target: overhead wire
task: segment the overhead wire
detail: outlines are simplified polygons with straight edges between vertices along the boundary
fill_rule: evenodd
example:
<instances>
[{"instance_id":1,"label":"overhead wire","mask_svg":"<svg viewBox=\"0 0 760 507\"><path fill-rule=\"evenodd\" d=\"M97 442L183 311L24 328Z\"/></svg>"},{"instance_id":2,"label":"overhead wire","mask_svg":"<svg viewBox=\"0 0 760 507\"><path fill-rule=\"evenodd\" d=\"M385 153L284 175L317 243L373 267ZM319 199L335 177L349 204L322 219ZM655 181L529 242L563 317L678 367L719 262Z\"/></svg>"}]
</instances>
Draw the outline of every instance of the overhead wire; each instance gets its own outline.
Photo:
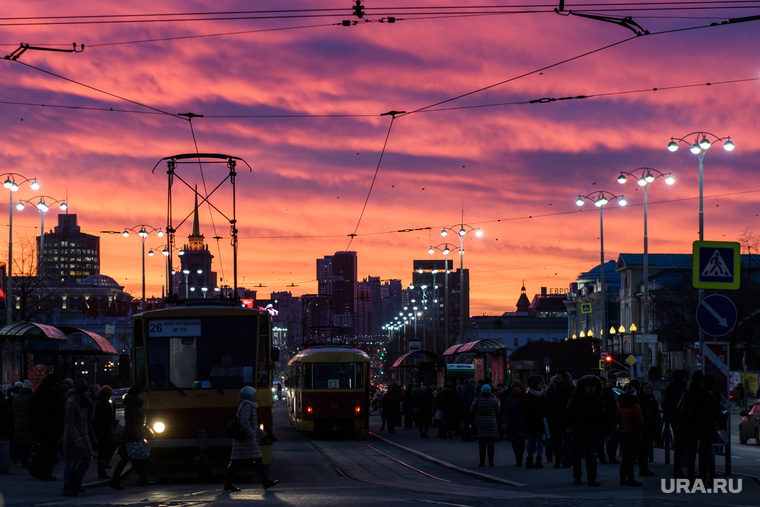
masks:
<instances>
[{"instance_id":1,"label":"overhead wire","mask_svg":"<svg viewBox=\"0 0 760 507\"><path fill-rule=\"evenodd\" d=\"M573 61L627 42L639 37L633 36L601 47L511 78L452 97L414 110L407 113L400 113L399 116L422 112L428 112L455 109L453 108L442 108L434 109L439 106L509 83L521 78ZM49 71L20 62L23 65L110 96L148 109L157 114L164 114L181 119L185 119L180 116L126 98L85 84ZM388 129L383 147L360 215L353 233L349 235L349 247L354 237L359 236L358 231L381 165L383 154L387 146L391 130L396 117L394 114ZM658 91L657 87L651 90L633 90L621 92L611 92L592 95L569 97L557 99L541 99L527 103L543 102L576 98L586 98L627 93L639 93L645 91ZM681 29L675 29L653 33L652 35L688 30L699 29L708 27L690 27ZM190 127L197 153L198 146L191 120ZM699 86L704 85L683 85L678 87L659 88L663 89L673 89L682 87ZM268 115L265 117L302 117L290 115L285 116L275 115ZM721 83L750 81L754 79L726 81ZM207 191L201 166L201 176L204 186L204 193ZM489 107L485 105L478 106L462 106L461 109L476 107ZM332 117L336 115L318 115L324 117ZM317 115L304 115L303 117L314 117ZM248 117L245 115L235 115L235 117ZM247 31L238 33L252 33L252 31ZM339 115L344 117L358 115ZM188 36L195 39L200 36ZM212 117L225 118L221 115ZM363 116L377 116L375 115L359 115ZM280 29L269 29L271 31ZM258 115L253 117L263 117ZM76 109L85 109L80 107Z\"/></svg>"}]
</instances>

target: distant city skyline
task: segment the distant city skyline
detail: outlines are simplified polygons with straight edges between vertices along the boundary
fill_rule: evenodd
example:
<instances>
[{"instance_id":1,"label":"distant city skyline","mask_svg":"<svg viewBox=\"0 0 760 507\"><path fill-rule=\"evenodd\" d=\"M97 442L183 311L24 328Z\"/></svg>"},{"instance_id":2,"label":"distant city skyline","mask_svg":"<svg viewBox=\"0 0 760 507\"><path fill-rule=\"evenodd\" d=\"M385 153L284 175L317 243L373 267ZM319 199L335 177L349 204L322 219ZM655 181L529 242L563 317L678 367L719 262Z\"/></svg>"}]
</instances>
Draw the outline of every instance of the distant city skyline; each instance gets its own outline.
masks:
<instances>
[{"instance_id":1,"label":"distant city skyline","mask_svg":"<svg viewBox=\"0 0 760 507\"><path fill-rule=\"evenodd\" d=\"M280 1L260 0L253 14L249 1L233 0L214 6L215 15L172 2L137 3L71 5L45 0L14 5L0 28L0 110L4 133L0 141L0 170L39 179L39 193L21 184L13 202L41 193L67 202L83 233L100 236L101 270L138 299L142 294L140 240L111 233L142 223L167 228L167 156L199 152L240 157L236 172L236 228L238 232L238 285L266 294L289 290L295 295L318 293L314 260L341 251L356 251L358 280L371 276L411 283L413 260L444 260L441 249L428 255L429 247L450 243L449 261L459 269L459 239L439 232L463 224L481 228L485 235L464 237L464 268L470 271L470 315L512 312L523 283L530 295L545 287L562 289L600 263L600 212L590 203L578 209L575 199L601 189L629 199L625 209L612 202L604 210L604 259L643 251L643 192L633 179L619 185L618 174L646 166L675 175L673 187L655 181L648 192L648 252L686 254L698 236L699 159L688 151L700 131L731 139L737 149L728 153L717 142L704 157L705 240L732 241L760 236L757 106L760 21L736 22L760 14L760 7L726 3L720 9L656 10L656 6L600 6L595 12L620 23L557 14L547 5L522 14L499 2L446 2L400 10L391 0L366 1L363 18L356 18L349 3L290 2L284 17ZM221 285L232 285L233 256L230 244L231 196L226 167L208 163L184 165L175 174L189 185L172 196L178 245L192 233L193 187L199 188L199 224ZM159 297L165 281L164 239L151 234L144 245L160 254L146 259L146 295ZM31 206L12 215L15 245L39 236L40 216ZM9 199L0 200L0 254L7 263ZM666 149L672 138L686 140L674 154ZM51 208L44 227L57 223Z\"/></svg>"}]
</instances>

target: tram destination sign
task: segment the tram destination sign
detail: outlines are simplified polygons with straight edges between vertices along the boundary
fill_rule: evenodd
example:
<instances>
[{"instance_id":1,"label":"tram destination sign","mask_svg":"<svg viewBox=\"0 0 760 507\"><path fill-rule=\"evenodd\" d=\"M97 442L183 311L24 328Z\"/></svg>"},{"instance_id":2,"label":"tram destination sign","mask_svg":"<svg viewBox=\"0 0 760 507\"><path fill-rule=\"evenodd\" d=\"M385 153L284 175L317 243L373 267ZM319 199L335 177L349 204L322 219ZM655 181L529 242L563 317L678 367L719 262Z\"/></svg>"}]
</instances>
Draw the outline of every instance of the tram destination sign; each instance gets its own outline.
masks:
<instances>
[{"instance_id":1,"label":"tram destination sign","mask_svg":"<svg viewBox=\"0 0 760 507\"><path fill-rule=\"evenodd\" d=\"M148 321L148 335L151 337L197 337L201 335L201 319L156 319Z\"/></svg>"}]
</instances>

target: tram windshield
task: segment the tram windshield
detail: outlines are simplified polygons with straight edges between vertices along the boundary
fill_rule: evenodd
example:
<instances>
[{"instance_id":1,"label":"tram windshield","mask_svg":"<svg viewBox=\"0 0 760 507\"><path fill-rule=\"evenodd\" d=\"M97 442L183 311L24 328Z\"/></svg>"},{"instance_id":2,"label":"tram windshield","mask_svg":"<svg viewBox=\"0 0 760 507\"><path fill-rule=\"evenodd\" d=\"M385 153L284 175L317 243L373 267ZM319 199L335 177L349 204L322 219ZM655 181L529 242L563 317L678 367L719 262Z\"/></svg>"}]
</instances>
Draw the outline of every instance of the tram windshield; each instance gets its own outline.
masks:
<instances>
[{"instance_id":1,"label":"tram windshield","mask_svg":"<svg viewBox=\"0 0 760 507\"><path fill-rule=\"evenodd\" d=\"M146 353L150 390L175 389L236 389L248 384L259 387L268 387L266 324L262 318L263 328L259 332L259 319L255 317L230 318L220 317L209 318L151 319L146 324ZM261 340L256 340L260 333L266 333ZM257 371L262 373L257 379Z\"/></svg>"},{"instance_id":2,"label":"tram windshield","mask_svg":"<svg viewBox=\"0 0 760 507\"><path fill-rule=\"evenodd\" d=\"M303 389L364 389L364 363L328 362L317 362L315 363L303 363Z\"/></svg>"}]
</instances>

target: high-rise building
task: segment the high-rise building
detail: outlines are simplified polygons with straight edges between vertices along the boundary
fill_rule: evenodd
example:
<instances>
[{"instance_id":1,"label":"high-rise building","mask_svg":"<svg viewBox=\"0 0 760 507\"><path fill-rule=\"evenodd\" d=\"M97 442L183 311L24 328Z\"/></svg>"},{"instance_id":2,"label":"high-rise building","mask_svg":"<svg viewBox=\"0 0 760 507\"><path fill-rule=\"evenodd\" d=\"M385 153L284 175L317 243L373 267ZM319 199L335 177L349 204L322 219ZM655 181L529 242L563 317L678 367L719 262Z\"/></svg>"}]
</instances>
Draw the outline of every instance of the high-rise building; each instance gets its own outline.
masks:
<instances>
[{"instance_id":1,"label":"high-rise building","mask_svg":"<svg viewBox=\"0 0 760 507\"><path fill-rule=\"evenodd\" d=\"M391 322L399 313L402 307L402 294L401 281L397 279L383 280L379 277L372 277L370 276L359 283L360 291L363 290L369 293L364 299L367 306L365 311L366 315L362 318L366 323L366 332L361 334L376 335L384 334L383 326Z\"/></svg>"},{"instance_id":2,"label":"high-rise building","mask_svg":"<svg viewBox=\"0 0 760 507\"><path fill-rule=\"evenodd\" d=\"M460 311L463 303L465 319L469 314L469 269L452 271L454 261L427 259L413 261L412 284L414 288L411 292L412 298L419 301L425 298L428 302L428 307L434 326L443 330L443 337L448 336L448 340L445 346L449 346L458 340L460 317ZM461 286L462 280L464 283L463 292ZM422 286L426 286L426 290L422 291Z\"/></svg>"},{"instance_id":3,"label":"high-rise building","mask_svg":"<svg viewBox=\"0 0 760 507\"><path fill-rule=\"evenodd\" d=\"M77 214L58 214L58 224L52 232L45 233L41 231L44 235L42 258L41 273L46 282L50 284L71 285L76 284L88 277L100 273L100 260L99 237L81 232L80 228L77 224ZM40 251L40 237L37 236L37 252Z\"/></svg>"},{"instance_id":4,"label":"high-rise building","mask_svg":"<svg viewBox=\"0 0 760 507\"><path fill-rule=\"evenodd\" d=\"M357 256L355 251L337 252L331 256L326 256L322 259L317 259L317 275L319 296L329 297L332 302L332 325L342 327L350 335L355 334L355 323L358 294L357 273Z\"/></svg>"}]
</instances>

